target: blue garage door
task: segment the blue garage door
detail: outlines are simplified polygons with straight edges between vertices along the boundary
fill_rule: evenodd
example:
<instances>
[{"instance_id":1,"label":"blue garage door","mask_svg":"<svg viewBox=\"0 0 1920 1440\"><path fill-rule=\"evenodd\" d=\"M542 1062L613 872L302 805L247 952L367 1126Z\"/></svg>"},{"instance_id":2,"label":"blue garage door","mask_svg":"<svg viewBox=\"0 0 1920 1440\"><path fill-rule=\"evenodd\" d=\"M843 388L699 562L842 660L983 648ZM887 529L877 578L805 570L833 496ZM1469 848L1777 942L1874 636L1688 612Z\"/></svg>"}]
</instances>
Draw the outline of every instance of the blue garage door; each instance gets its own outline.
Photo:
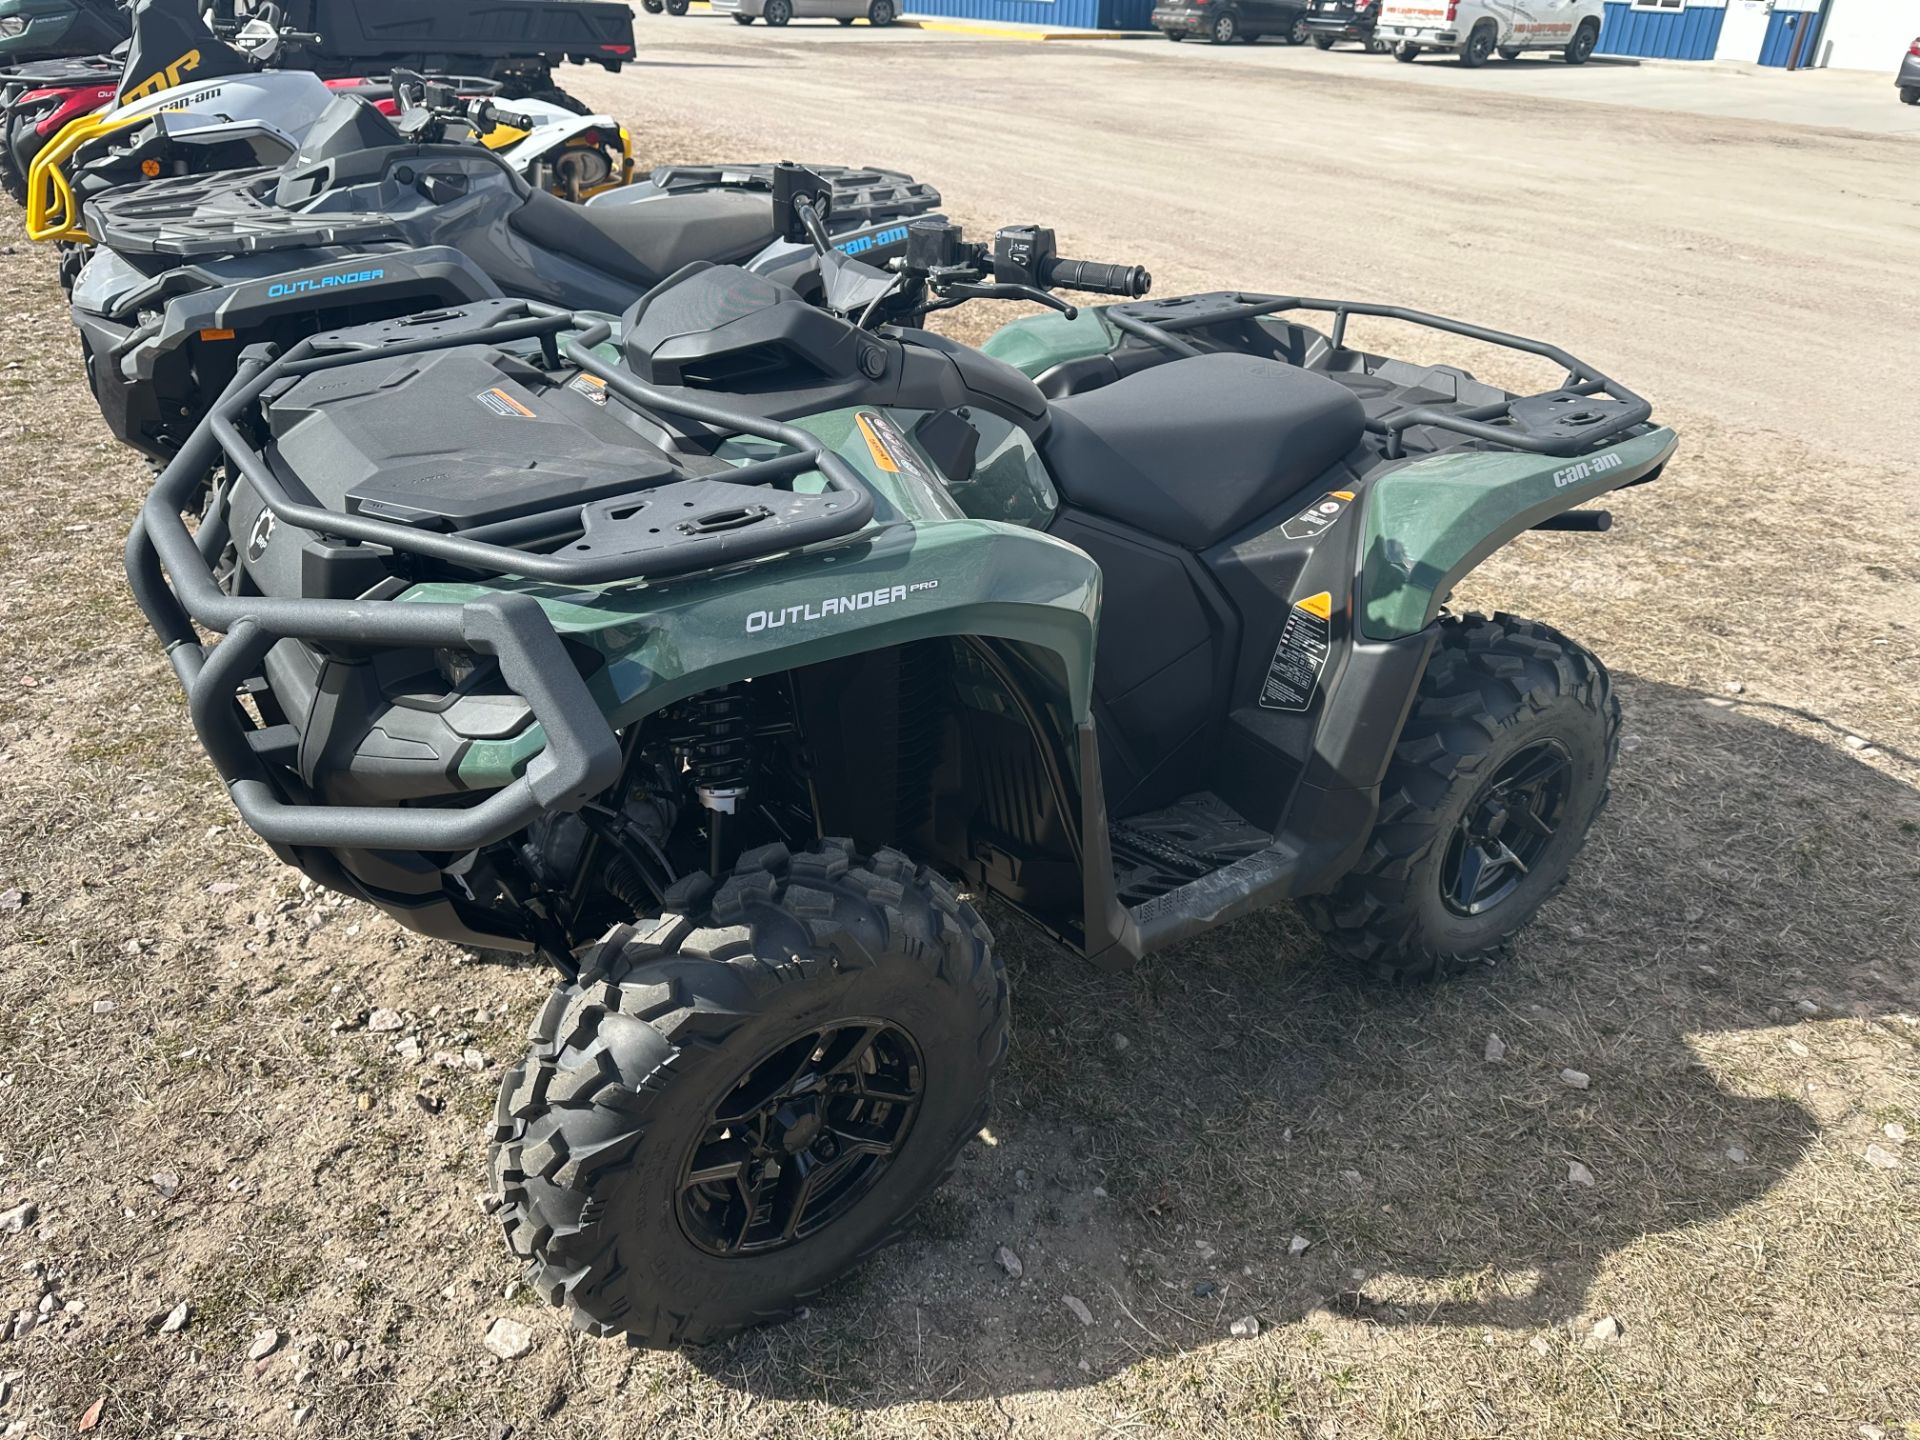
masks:
<instances>
[{"instance_id":1,"label":"blue garage door","mask_svg":"<svg viewBox=\"0 0 1920 1440\"><path fill-rule=\"evenodd\" d=\"M1802 35L1808 33L1816 18L1815 12L1776 9L1770 15L1768 28L1759 59L1760 65L1784 68L1792 62L1795 49ZM1809 58L1803 53L1801 59L1803 65Z\"/></svg>"}]
</instances>

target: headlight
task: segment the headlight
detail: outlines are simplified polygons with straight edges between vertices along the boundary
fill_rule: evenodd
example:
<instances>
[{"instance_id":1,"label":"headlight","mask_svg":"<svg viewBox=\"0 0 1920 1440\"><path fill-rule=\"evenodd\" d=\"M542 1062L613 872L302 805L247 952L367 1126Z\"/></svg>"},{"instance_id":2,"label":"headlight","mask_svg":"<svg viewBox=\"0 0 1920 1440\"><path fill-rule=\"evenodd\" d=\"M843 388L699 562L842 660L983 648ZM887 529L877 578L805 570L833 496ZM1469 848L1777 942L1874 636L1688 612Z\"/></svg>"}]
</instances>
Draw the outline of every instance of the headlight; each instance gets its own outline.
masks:
<instances>
[{"instance_id":1,"label":"headlight","mask_svg":"<svg viewBox=\"0 0 1920 1440\"><path fill-rule=\"evenodd\" d=\"M18 37L26 31L28 23L24 17L13 15L0 17L0 37L9 38Z\"/></svg>"}]
</instances>

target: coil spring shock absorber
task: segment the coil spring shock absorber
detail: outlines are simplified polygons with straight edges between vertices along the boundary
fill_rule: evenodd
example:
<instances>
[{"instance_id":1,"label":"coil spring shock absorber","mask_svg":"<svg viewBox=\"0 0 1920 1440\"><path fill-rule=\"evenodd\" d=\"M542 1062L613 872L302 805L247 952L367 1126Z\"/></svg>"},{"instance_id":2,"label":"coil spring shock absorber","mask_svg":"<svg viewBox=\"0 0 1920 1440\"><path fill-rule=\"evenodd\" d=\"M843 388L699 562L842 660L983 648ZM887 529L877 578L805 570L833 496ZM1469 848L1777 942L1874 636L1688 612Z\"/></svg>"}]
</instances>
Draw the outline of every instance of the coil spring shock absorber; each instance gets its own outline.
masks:
<instances>
[{"instance_id":1,"label":"coil spring shock absorber","mask_svg":"<svg viewBox=\"0 0 1920 1440\"><path fill-rule=\"evenodd\" d=\"M687 729L679 744L697 797L709 813L709 871L716 877L726 869L728 817L736 815L747 794L752 761L752 725L749 694L744 683L736 683L686 701L684 709Z\"/></svg>"}]
</instances>

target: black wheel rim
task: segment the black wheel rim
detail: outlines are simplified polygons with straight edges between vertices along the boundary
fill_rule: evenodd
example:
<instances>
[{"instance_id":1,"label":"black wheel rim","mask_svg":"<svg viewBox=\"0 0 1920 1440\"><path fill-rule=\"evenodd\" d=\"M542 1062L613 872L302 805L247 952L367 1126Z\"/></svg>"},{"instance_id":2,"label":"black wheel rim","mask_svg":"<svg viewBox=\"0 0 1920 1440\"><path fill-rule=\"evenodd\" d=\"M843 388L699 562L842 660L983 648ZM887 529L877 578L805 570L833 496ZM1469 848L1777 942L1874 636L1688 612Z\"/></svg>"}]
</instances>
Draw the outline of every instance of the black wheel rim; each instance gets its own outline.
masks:
<instances>
[{"instance_id":1,"label":"black wheel rim","mask_svg":"<svg viewBox=\"0 0 1920 1440\"><path fill-rule=\"evenodd\" d=\"M1439 879L1443 900L1453 913L1469 916L1483 915L1518 889L1551 844L1562 821L1573 774L1571 754L1556 740L1542 740L1521 749L1508 759L1474 797L1450 836Z\"/></svg>"},{"instance_id":2,"label":"black wheel rim","mask_svg":"<svg viewBox=\"0 0 1920 1440\"><path fill-rule=\"evenodd\" d=\"M690 1152L679 1182L678 1205L681 1226L691 1242L710 1254L731 1257L769 1253L804 1240L841 1218L871 1191L901 1153L924 1095L924 1068L917 1045L902 1028L875 1019L849 1019L799 1035L750 1066L716 1106Z\"/></svg>"}]
</instances>

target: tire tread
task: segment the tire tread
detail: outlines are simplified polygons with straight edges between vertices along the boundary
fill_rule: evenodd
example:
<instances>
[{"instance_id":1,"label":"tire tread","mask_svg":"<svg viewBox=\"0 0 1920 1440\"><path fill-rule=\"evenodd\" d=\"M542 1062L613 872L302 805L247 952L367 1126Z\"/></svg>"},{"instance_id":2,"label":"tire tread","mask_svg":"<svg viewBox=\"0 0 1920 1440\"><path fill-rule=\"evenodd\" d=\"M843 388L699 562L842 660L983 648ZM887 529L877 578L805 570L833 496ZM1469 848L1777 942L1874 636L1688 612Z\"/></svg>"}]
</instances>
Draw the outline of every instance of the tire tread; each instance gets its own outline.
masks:
<instances>
[{"instance_id":1,"label":"tire tread","mask_svg":"<svg viewBox=\"0 0 1920 1440\"><path fill-rule=\"evenodd\" d=\"M1459 781L1477 774L1489 743L1518 720L1570 702L1603 715L1604 773L1610 774L1619 749L1620 707L1606 668L1596 656L1546 624L1498 612L1490 618L1474 614L1446 620L1384 780L1378 816L1361 858L1330 894L1304 899L1302 909L1333 950L1376 978L1400 982L1425 981L1466 967L1482 957L1435 948L1420 931L1419 912L1407 897L1406 878L1443 838L1438 827L1441 809ZM1599 798L1581 831L1603 810L1608 793L1603 783ZM1543 903L1565 884L1564 872L1536 903ZM1514 930L1531 918L1531 911L1515 920Z\"/></svg>"},{"instance_id":2,"label":"tire tread","mask_svg":"<svg viewBox=\"0 0 1920 1440\"><path fill-rule=\"evenodd\" d=\"M555 987L530 1029L530 1054L504 1077L489 1162L503 1234L533 1290L570 1309L576 1327L601 1337L624 1331L638 1344L659 1347L708 1342L791 1314L817 1287L746 1315L714 1313L696 1297L633 1295L620 1254L621 1235L605 1227L607 1182L629 1163L657 1115L677 1103L675 1070L691 1049L717 1044L779 990L834 971L873 963L874 957L833 910L844 902L873 907L893 953L926 968L928 984L944 984L964 996L977 1015L976 1047L990 1075L975 1112L924 1184L852 1263L898 1238L917 1203L952 1174L964 1144L987 1119L991 1077L1008 1053L1006 972L983 921L943 878L890 849L863 862L846 840L826 840L795 855L779 844L750 851L720 886L688 887L683 894L712 897L709 909L616 929L583 957L579 981ZM651 1044L611 1046L601 1037L609 1016L652 1030ZM636 1049L652 1055L651 1064L633 1065ZM573 1130L594 1140L569 1143Z\"/></svg>"}]
</instances>

